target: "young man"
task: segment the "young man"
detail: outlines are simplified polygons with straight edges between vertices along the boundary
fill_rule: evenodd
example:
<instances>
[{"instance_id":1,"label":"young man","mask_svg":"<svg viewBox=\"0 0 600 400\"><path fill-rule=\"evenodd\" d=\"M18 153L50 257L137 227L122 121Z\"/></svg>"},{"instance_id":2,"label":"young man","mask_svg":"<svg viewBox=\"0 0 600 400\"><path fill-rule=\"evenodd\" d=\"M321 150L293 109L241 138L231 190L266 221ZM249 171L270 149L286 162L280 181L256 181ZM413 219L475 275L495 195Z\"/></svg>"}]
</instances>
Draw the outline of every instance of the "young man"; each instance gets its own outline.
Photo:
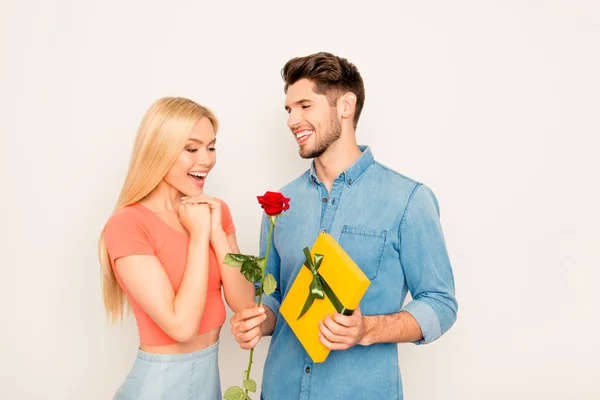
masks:
<instances>
[{"instance_id":1,"label":"young man","mask_svg":"<svg viewBox=\"0 0 600 400\"><path fill-rule=\"evenodd\" d=\"M232 332L243 349L253 348L263 335L273 335L263 373L262 400L301 399L403 399L396 343L412 342L418 344L430 343L446 332L455 323L457 310L453 275L440 224L437 199L429 188L376 162L369 147L356 145L355 131L365 99L363 81L356 67L344 59L325 52L289 60L282 70L286 95L285 108L289 114L288 125L298 144L300 157L314 159L311 168L280 191L290 199L293 210L276 228L266 271L273 274L277 282L277 291L271 296L263 296L264 307L244 309L232 317ZM279 316L279 307L304 261L303 246L311 247L320 232L329 232L353 259L371 281L371 285L352 316L333 314L320 323L320 340L331 352L324 363L313 363L283 317ZM265 253L269 224L264 220L261 241L261 255ZM414 299L403 307L408 290Z\"/></svg>"}]
</instances>

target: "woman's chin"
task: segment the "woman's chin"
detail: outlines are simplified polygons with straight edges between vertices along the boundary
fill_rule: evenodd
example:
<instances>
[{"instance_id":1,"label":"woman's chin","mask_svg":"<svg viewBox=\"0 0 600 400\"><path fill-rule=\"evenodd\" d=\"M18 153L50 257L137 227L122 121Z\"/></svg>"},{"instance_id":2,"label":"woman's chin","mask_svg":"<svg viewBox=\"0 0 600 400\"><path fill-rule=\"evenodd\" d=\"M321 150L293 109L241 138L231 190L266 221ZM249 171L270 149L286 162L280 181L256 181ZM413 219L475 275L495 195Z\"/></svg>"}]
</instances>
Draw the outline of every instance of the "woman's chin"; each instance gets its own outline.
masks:
<instances>
[{"instance_id":1,"label":"woman's chin","mask_svg":"<svg viewBox=\"0 0 600 400\"><path fill-rule=\"evenodd\" d=\"M198 187L192 189L188 189L184 191L182 191L183 195L184 196L192 198L200 195L203 194L203 189L201 188L196 188Z\"/></svg>"}]
</instances>

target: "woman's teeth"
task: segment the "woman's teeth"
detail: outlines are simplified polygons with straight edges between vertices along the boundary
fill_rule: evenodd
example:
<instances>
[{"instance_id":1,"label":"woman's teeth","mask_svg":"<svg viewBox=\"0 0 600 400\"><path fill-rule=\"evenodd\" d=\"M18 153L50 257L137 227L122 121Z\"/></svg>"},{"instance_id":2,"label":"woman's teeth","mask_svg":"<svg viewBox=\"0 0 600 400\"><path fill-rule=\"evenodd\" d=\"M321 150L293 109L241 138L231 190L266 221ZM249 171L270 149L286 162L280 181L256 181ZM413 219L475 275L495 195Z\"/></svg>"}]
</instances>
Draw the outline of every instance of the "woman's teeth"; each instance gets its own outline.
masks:
<instances>
[{"instance_id":1,"label":"woman's teeth","mask_svg":"<svg viewBox=\"0 0 600 400\"><path fill-rule=\"evenodd\" d=\"M203 182L207 174L208 173L203 173L191 172L193 173L188 173L188 175L198 182Z\"/></svg>"}]
</instances>

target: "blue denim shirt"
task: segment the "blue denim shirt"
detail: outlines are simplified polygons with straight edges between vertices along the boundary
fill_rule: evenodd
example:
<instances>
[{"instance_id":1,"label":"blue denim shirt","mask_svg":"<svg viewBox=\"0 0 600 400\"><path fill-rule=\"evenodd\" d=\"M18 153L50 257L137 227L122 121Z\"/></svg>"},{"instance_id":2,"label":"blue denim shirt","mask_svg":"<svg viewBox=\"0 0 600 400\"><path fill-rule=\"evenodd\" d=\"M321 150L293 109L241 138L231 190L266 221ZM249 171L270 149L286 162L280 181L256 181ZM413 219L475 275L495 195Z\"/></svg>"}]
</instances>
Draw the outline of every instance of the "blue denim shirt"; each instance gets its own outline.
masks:
<instances>
[{"instance_id":1,"label":"blue denim shirt","mask_svg":"<svg viewBox=\"0 0 600 400\"><path fill-rule=\"evenodd\" d=\"M313 167L280 191L290 199L290 209L285 217L279 218L273 234L273 240L266 271L273 274L278 284L276 292L263 298L263 304L271 309L277 318L263 373L262 398L266 400L300 399L305 400L364 399L403 399L396 343L385 343L366 346L358 345L344 351L332 351L324 363L313 363L285 320L279 313L279 308L304 261L303 247L312 247L320 231L329 232L353 259L372 282L360 304L363 315L377 315L398 313L402 310L409 312L419 324L424 338L416 344L429 343L437 339L451 327L456 320L457 306L454 291L454 279L441 228L437 200L430 189L376 162L369 147L360 146L362 154L356 162L335 179L330 194L317 177ZM261 255L264 256L268 238L269 223L264 217L261 230ZM413 300L402 307L409 290Z\"/></svg>"}]
</instances>

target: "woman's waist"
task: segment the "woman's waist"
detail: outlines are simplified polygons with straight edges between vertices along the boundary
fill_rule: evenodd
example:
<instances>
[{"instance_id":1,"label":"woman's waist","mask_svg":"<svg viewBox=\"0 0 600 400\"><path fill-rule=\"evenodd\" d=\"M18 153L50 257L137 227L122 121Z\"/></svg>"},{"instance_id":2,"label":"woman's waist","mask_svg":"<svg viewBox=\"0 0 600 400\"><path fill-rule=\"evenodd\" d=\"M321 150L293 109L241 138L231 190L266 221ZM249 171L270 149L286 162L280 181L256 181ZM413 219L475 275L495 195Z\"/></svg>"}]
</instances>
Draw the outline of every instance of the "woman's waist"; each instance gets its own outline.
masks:
<instances>
[{"instance_id":1,"label":"woman's waist","mask_svg":"<svg viewBox=\"0 0 600 400\"><path fill-rule=\"evenodd\" d=\"M182 342L159 345L140 344L139 349L141 353L156 354L161 354L182 355L202 351L217 346L219 338L221 327L220 326L200 334L192 340L187 342Z\"/></svg>"}]
</instances>

